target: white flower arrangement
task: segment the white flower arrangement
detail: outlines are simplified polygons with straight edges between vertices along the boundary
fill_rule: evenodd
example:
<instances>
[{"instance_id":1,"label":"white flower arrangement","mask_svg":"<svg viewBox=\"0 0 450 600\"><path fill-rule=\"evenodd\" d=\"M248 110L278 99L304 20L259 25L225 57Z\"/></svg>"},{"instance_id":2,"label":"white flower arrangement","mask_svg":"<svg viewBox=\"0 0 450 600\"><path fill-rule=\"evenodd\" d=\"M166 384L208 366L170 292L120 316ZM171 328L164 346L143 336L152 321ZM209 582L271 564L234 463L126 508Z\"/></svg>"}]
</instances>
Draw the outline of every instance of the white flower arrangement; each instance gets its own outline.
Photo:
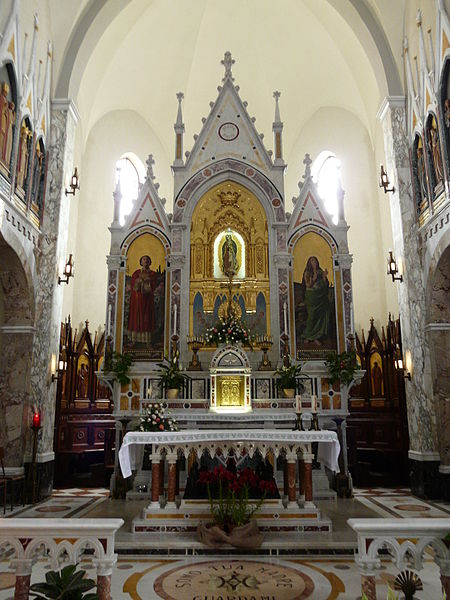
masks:
<instances>
[{"instance_id":1,"label":"white flower arrangement","mask_svg":"<svg viewBox=\"0 0 450 600\"><path fill-rule=\"evenodd\" d=\"M147 408L143 410L140 416L141 420L138 429L140 431L159 431L163 432L172 431L178 431L178 427L175 417L170 416L170 412L165 410L162 405L163 404L156 402L158 403L151 403Z\"/></svg>"}]
</instances>

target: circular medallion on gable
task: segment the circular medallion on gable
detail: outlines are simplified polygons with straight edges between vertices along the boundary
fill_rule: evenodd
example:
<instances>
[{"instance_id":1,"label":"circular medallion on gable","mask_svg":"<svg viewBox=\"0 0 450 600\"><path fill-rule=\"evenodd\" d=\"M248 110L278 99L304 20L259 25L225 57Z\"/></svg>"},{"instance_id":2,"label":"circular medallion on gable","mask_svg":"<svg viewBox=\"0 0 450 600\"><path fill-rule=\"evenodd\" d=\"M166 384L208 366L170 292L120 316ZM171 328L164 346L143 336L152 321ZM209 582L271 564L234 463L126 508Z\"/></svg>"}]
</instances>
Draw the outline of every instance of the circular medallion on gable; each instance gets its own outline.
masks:
<instances>
[{"instance_id":1,"label":"circular medallion on gable","mask_svg":"<svg viewBox=\"0 0 450 600\"><path fill-rule=\"evenodd\" d=\"M281 203L280 199L276 198L275 197L272 201L273 206L275 207L279 207L281 204Z\"/></svg>"},{"instance_id":2,"label":"circular medallion on gable","mask_svg":"<svg viewBox=\"0 0 450 600\"><path fill-rule=\"evenodd\" d=\"M227 122L222 124L219 128L218 133L219 137L225 141L233 141L238 137L239 133L239 128L233 122Z\"/></svg>"},{"instance_id":3,"label":"circular medallion on gable","mask_svg":"<svg viewBox=\"0 0 450 600\"><path fill-rule=\"evenodd\" d=\"M177 203L179 207L183 208L185 206L186 202L183 198L180 198Z\"/></svg>"}]
</instances>

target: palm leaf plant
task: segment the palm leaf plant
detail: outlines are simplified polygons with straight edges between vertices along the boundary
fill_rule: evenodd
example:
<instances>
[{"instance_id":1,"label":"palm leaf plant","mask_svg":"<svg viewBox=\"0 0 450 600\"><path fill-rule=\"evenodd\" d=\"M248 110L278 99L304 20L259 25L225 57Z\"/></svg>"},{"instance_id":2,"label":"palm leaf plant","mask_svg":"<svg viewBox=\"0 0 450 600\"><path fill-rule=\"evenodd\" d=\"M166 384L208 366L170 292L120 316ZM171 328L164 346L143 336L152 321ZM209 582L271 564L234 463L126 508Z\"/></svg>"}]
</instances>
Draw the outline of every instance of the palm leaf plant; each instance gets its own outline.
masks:
<instances>
[{"instance_id":1,"label":"palm leaf plant","mask_svg":"<svg viewBox=\"0 0 450 600\"><path fill-rule=\"evenodd\" d=\"M86 571L82 570L76 571L78 565L68 565L60 571L50 571L45 574L46 581L41 583L34 584L29 588L33 599L48 600L98 600L98 593L86 593L97 585L94 580L85 578Z\"/></svg>"}]
</instances>

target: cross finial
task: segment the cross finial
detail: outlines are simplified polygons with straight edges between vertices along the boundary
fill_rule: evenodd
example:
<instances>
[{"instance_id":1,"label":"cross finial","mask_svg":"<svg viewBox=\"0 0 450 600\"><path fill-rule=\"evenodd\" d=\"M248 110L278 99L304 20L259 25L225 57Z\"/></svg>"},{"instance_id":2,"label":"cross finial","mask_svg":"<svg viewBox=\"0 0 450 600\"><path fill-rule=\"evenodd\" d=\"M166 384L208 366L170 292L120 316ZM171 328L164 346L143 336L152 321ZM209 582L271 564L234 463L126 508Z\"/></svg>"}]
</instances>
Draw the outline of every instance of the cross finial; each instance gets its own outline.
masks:
<instances>
[{"instance_id":1,"label":"cross finial","mask_svg":"<svg viewBox=\"0 0 450 600\"><path fill-rule=\"evenodd\" d=\"M304 158L303 163L305 166L305 172L303 176L304 179L306 179L311 176L311 167L312 161L310 157L309 153L306 153Z\"/></svg>"},{"instance_id":2,"label":"cross finial","mask_svg":"<svg viewBox=\"0 0 450 600\"><path fill-rule=\"evenodd\" d=\"M181 102L184 98L184 93L182 92L178 92L176 95L176 96L178 100L179 104L181 104Z\"/></svg>"},{"instance_id":3,"label":"cross finial","mask_svg":"<svg viewBox=\"0 0 450 600\"><path fill-rule=\"evenodd\" d=\"M226 51L224 55L224 59L220 62L225 68L225 75L223 79L222 78L223 83L227 78L234 82L234 76L233 78L231 69L233 64L235 64L235 60L233 59L232 58L231 53L230 51Z\"/></svg>"},{"instance_id":4,"label":"cross finial","mask_svg":"<svg viewBox=\"0 0 450 600\"><path fill-rule=\"evenodd\" d=\"M156 178L155 177L153 171L153 166L155 163L152 153L151 155L150 153L146 162L147 166L147 178L152 180Z\"/></svg>"},{"instance_id":5,"label":"cross finial","mask_svg":"<svg viewBox=\"0 0 450 600\"><path fill-rule=\"evenodd\" d=\"M273 96L276 100L277 103L279 98L280 98L281 94L282 93L278 91L274 91L273 94Z\"/></svg>"}]
</instances>

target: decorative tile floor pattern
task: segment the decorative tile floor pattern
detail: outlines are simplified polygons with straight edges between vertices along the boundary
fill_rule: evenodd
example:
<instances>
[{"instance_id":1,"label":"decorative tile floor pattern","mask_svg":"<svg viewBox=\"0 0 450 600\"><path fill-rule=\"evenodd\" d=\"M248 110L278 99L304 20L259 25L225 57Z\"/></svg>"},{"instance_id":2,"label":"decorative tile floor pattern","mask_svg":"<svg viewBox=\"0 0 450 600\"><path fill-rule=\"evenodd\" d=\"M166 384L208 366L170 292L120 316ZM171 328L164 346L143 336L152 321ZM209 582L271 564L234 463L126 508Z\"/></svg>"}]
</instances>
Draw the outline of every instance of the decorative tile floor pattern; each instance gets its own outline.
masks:
<instances>
[{"instance_id":1,"label":"decorative tile floor pattern","mask_svg":"<svg viewBox=\"0 0 450 600\"><path fill-rule=\"evenodd\" d=\"M57 517L123 517L126 523L116 536L117 551L129 553L120 555L112 579L112 600L330 600L358 600L360 596L360 574L352 556L348 555L354 545L354 534L346 524L346 519L352 516L384 517L391 518L437 517L450 515L450 504L426 502L411 495L408 489L367 488L354 490L354 498L318 503L332 519L335 526L333 534L308 538L296 535L294 540L288 540L286 534L278 540L267 535L266 542L293 550L297 555L280 557L263 555L234 556L231 549L220 555L196 556L148 556L145 545L135 541L130 531L130 521L144 505L145 501L128 502L108 499L108 489L74 489L56 490L52 497L33 506L15 508L11 516L28 518ZM416 600L441 600L438 568L433 561L426 561L424 569L419 573L425 589L415 596ZM384 600L387 593L387 584L392 583L398 571L390 561L383 561L382 569L377 573L377 597ZM0 600L12 600L14 581L7 559L0 562ZM42 581L49 566L40 560L34 567L32 582ZM95 579L95 569L86 562L88 576ZM316 556L302 555L319 549L323 553ZM347 554L332 556L332 552L339 552L339 548ZM197 542L190 551L199 551ZM187 542L180 540L181 548Z\"/></svg>"},{"instance_id":2,"label":"decorative tile floor pattern","mask_svg":"<svg viewBox=\"0 0 450 600\"><path fill-rule=\"evenodd\" d=\"M112 582L112 600L307 600L360 600L360 575L352 559L321 558L310 560L293 559L283 560L249 556L241 557L231 555L225 559L221 557L213 557L184 560L168 559L120 558L113 573ZM420 574L425 590L415 596L416 600L441 600L438 569L433 562L427 561ZM392 583L397 573L393 563L383 561L383 565L377 576L377 597L384 600L387 593L387 585ZM13 579L6 563L0 563L0 600L13 600ZM32 583L44 580L48 567L40 561L33 569ZM95 579L95 569L89 564L83 564L89 578Z\"/></svg>"}]
</instances>

